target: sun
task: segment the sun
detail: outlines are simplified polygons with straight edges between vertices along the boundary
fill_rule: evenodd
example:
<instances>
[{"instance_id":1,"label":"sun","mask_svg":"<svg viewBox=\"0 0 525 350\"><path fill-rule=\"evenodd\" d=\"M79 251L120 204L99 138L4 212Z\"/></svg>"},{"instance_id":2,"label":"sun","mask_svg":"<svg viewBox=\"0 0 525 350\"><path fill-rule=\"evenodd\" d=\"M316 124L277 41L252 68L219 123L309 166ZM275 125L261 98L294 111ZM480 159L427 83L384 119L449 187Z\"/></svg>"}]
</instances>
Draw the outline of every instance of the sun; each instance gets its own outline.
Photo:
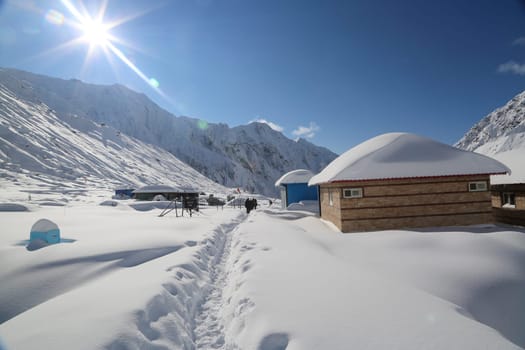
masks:
<instances>
[{"instance_id":1,"label":"sun","mask_svg":"<svg viewBox=\"0 0 525 350\"><path fill-rule=\"evenodd\" d=\"M114 18L110 21L104 20L109 0L99 0L99 5L97 9L88 10L85 5L83 0L74 1L72 0L60 0L60 2L69 13L70 16L66 16L58 10L52 9L48 10L45 15L45 19L56 26L66 24L80 34L75 38L62 44L50 51L58 50L79 44L89 44L82 68L83 71L89 62L96 54L101 52L112 66L114 65L113 57L116 57L137 75L146 83L164 98L170 101L172 100L161 91L159 82L154 77L149 77L140 69L136 65L119 47L122 45L129 48L133 48L129 43L111 33L113 29L129 21L142 16L151 11L159 7L156 7L123 17L119 18ZM95 2L85 0L85 3L91 4Z\"/></svg>"},{"instance_id":2,"label":"sun","mask_svg":"<svg viewBox=\"0 0 525 350\"><path fill-rule=\"evenodd\" d=\"M109 26L105 24L100 21L94 20L90 18L86 18L80 25L84 35L81 37L91 45L89 46L100 46L105 47L111 40L111 36L109 32Z\"/></svg>"}]
</instances>

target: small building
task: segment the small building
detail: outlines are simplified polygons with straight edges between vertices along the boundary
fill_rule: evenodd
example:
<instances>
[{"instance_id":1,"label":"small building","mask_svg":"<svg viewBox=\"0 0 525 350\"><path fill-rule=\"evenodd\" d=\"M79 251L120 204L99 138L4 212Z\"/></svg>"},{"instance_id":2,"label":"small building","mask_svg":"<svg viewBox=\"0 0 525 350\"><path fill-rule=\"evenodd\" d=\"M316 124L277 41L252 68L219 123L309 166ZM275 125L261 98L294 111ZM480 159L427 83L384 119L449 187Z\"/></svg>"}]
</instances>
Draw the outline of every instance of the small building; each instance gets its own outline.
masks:
<instances>
[{"instance_id":1,"label":"small building","mask_svg":"<svg viewBox=\"0 0 525 350\"><path fill-rule=\"evenodd\" d=\"M349 232L439 226L469 225L493 222L490 186L490 175L510 173L510 169L503 164L489 157L472 152L464 151L433 140L409 133L389 133L375 137L356 146L337 158L318 174L310 179L309 185L319 185L320 201L320 216L336 225L343 232Z\"/></svg>"},{"instance_id":2,"label":"small building","mask_svg":"<svg viewBox=\"0 0 525 350\"><path fill-rule=\"evenodd\" d=\"M47 219L40 219L32 226L30 234L30 242L33 242L37 240L40 240L49 244L54 244L60 242L60 231L57 225L53 222Z\"/></svg>"},{"instance_id":3,"label":"small building","mask_svg":"<svg viewBox=\"0 0 525 350\"><path fill-rule=\"evenodd\" d=\"M293 203L298 203L304 200L318 200L318 193L317 186L308 186L308 182L314 175L311 171L303 169L299 169L288 172L276 181L275 186L280 188L282 208L284 209Z\"/></svg>"},{"instance_id":4,"label":"small building","mask_svg":"<svg viewBox=\"0 0 525 350\"><path fill-rule=\"evenodd\" d=\"M172 200L178 198L183 191L183 190L171 186L161 185L148 185L135 190L132 193L134 198L138 200L152 201L155 200Z\"/></svg>"},{"instance_id":5,"label":"small building","mask_svg":"<svg viewBox=\"0 0 525 350\"><path fill-rule=\"evenodd\" d=\"M525 165L522 148L501 153L495 155L497 159L503 162L511 168L513 174L507 175L499 175L491 176L491 184L492 202L494 218L498 222L514 225L518 225L525 226Z\"/></svg>"},{"instance_id":6,"label":"small building","mask_svg":"<svg viewBox=\"0 0 525 350\"><path fill-rule=\"evenodd\" d=\"M148 201L162 200L173 201L171 200L181 201L183 208L194 209L198 209L199 195L199 191L192 188L178 188L162 185L148 185L150 186L145 186L133 191L133 199Z\"/></svg>"}]
</instances>

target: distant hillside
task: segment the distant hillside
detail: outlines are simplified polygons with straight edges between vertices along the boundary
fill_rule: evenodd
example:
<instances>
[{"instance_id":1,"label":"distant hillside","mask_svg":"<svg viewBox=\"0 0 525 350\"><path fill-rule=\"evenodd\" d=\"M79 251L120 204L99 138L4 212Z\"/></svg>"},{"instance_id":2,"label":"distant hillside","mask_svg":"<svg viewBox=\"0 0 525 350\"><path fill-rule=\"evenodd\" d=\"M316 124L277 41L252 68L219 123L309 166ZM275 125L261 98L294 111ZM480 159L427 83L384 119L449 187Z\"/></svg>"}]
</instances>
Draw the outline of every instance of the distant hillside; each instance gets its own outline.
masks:
<instances>
[{"instance_id":1,"label":"distant hillside","mask_svg":"<svg viewBox=\"0 0 525 350\"><path fill-rule=\"evenodd\" d=\"M304 140L294 141L264 124L257 123L231 128L224 124L199 123L198 119L183 117L176 117L159 107L145 96L120 85L102 86L87 84L77 80L65 80L52 78L12 69L0 69L0 82L18 98L37 103L44 103L52 109L58 118L66 122L76 117L89 119L99 124L111 127L119 132L160 147L174 155L204 175L217 182L228 187L241 187L250 191L275 196L274 182L284 173L297 168L303 168L318 172L338 155L325 148L316 146Z\"/></svg>"},{"instance_id":2,"label":"distant hillside","mask_svg":"<svg viewBox=\"0 0 525 350\"><path fill-rule=\"evenodd\" d=\"M68 193L81 191L89 188L113 190L117 187L137 186L158 183L186 188L190 187L211 193L227 193L229 190L205 177L163 149L140 141L121 133L110 126L98 124L81 116L67 114L59 118L54 110L45 104L24 100L15 95L0 82L0 180L12 183L19 187L21 191L26 191L31 187L31 193Z\"/></svg>"},{"instance_id":3,"label":"distant hillside","mask_svg":"<svg viewBox=\"0 0 525 350\"><path fill-rule=\"evenodd\" d=\"M512 99L502 107L497 109L486 116L471 128L455 145L460 148L486 154L496 154L518 148L525 148L525 90Z\"/></svg>"},{"instance_id":4,"label":"distant hillside","mask_svg":"<svg viewBox=\"0 0 525 350\"><path fill-rule=\"evenodd\" d=\"M473 151L493 157L504 163L512 169L512 175L494 176L492 180L493 183L525 183L525 90L507 102L503 107L497 109L486 116L471 128L454 146L467 150Z\"/></svg>"}]
</instances>

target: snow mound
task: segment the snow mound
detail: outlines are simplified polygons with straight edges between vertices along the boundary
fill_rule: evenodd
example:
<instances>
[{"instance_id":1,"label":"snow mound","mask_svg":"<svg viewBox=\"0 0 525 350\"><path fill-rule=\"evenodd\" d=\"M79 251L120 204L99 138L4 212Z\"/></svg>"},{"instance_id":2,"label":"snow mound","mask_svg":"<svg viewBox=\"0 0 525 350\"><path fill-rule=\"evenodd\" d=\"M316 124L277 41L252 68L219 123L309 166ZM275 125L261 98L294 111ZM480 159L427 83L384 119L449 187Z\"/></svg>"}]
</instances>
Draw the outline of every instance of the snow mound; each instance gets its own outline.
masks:
<instances>
[{"instance_id":1,"label":"snow mound","mask_svg":"<svg viewBox=\"0 0 525 350\"><path fill-rule=\"evenodd\" d=\"M13 203L0 203L0 212L20 212L29 211L29 208L26 206L21 204Z\"/></svg>"},{"instance_id":2,"label":"snow mound","mask_svg":"<svg viewBox=\"0 0 525 350\"><path fill-rule=\"evenodd\" d=\"M54 206L58 207L65 206L65 203L60 202L56 201L41 201L37 203L41 206Z\"/></svg>"},{"instance_id":3,"label":"snow mound","mask_svg":"<svg viewBox=\"0 0 525 350\"><path fill-rule=\"evenodd\" d=\"M323 171L311 178L309 185L338 181L364 180L398 178L426 177L483 174L498 174L511 173L510 169L503 164L487 156L463 150L423 137L408 133L387 133L368 140L352 148L330 163Z\"/></svg>"},{"instance_id":4,"label":"snow mound","mask_svg":"<svg viewBox=\"0 0 525 350\"><path fill-rule=\"evenodd\" d=\"M297 211L308 211L314 213L318 213L319 207L319 203L318 201L310 200L303 200L305 201L301 201L298 203L294 203L290 204L287 208L288 210Z\"/></svg>"},{"instance_id":5,"label":"snow mound","mask_svg":"<svg viewBox=\"0 0 525 350\"><path fill-rule=\"evenodd\" d=\"M129 206L138 211L150 211L156 209L165 209L170 203L170 201L151 201L147 202L139 202L130 204Z\"/></svg>"},{"instance_id":6,"label":"snow mound","mask_svg":"<svg viewBox=\"0 0 525 350\"><path fill-rule=\"evenodd\" d=\"M101 206L112 206L114 207L119 205L120 204L116 201L112 200L107 200L100 203Z\"/></svg>"},{"instance_id":7,"label":"snow mound","mask_svg":"<svg viewBox=\"0 0 525 350\"><path fill-rule=\"evenodd\" d=\"M167 200L166 197L161 194L158 194L153 197L153 201L165 201Z\"/></svg>"}]
</instances>

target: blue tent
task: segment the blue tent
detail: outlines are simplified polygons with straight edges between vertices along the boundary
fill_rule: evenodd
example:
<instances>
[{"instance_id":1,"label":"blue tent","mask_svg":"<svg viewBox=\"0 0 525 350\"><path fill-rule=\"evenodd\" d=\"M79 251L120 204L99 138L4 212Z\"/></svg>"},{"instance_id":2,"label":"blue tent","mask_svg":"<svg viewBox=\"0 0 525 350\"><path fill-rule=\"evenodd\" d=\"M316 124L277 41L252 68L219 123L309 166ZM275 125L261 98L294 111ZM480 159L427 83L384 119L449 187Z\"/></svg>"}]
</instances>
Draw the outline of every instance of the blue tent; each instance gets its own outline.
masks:
<instances>
[{"instance_id":1,"label":"blue tent","mask_svg":"<svg viewBox=\"0 0 525 350\"><path fill-rule=\"evenodd\" d=\"M317 186L308 186L308 182L314 174L311 171L303 169L297 169L299 170L294 170L283 175L280 179L276 181L275 186L281 188L281 199L282 207L285 208L291 204L306 200L318 200L318 190Z\"/></svg>"},{"instance_id":2,"label":"blue tent","mask_svg":"<svg viewBox=\"0 0 525 350\"><path fill-rule=\"evenodd\" d=\"M37 240L41 240L49 244L60 243L60 231L57 225L53 222L49 220L45 219L40 219L32 226L30 234L30 242Z\"/></svg>"}]
</instances>

